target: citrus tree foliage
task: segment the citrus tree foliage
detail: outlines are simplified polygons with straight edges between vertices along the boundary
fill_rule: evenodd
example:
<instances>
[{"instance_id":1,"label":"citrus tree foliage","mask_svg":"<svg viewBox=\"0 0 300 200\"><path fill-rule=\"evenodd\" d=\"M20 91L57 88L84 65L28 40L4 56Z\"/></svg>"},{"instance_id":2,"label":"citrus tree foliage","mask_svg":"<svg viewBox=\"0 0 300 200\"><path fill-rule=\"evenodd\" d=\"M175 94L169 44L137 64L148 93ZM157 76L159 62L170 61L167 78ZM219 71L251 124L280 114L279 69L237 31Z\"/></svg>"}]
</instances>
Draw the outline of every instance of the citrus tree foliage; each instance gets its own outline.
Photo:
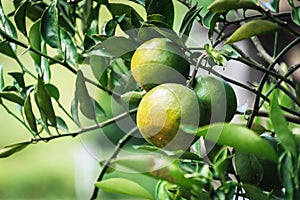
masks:
<instances>
[{"instance_id":1,"label":"citrus tree foliage","mask_svg":"<svg viewBox=\"0 0 300 200\"><path fill-rule=\"evenodd\" d=\"M2 6L0 0L0 53L16 61L19 70L7 73L5 69L5 63L0 65L0 105L4 109L26 128L31 136L31 140L6 146L0 149L0 158L7 157L41 141L48 141L65 137L74 137L106 126L135 113L139 103L145 92L140 89L130 75L130 63L134 50L145 41L155 37L167 38L182 48L193 69L187 84L191 87L198 69L203 69L214 75L221 77L228 82L251 92L255 95L254 106L240 105L236 115L242 120L240 124L220 122L197 128L196 135L200 138L215 144L206 157L202 157L200 139L195 143L190 151L168 151L140 141L136 143L131 139L138 132L135 126L120 138L109 159L101 163L102 169L97 180L91 199L95 199L100 190L148 199L231 199L239 197L246 199L299 199L300 157L299 151L300 141L299 133L300 113L300 85L292 79L292 75L299 69L300 63L290 66L279 62L289 51L300 44L300 8L295 0L288 0L290 12L280 12L279 7L280 0L180 0L176 2L185 6L188 10L180 24L179 30L174 30L174 0L133 0L122 3L114 3L107 0L79 0L75 1L57 0L14 0L14 12L8 12ZM262 73L258 83L242 83L220 73L216 68L225 68L232 59ZM157 179L154 194L132 180L121 178L107 179L105 176L113 166L121 166ZM51 80L54 65L67 69L69 73L65 76L75 76L74 92L66 108L61 104L60 93L64 93ZM107 114L101 106L102 99L97 99L87 88L91 86L96 90L102 90L116 100L119 105L126 104L124 112L102 121ZM198 37L207 37L210 41L202 47L189 47L187 42L195 22L207 29L207 34ZM273 52L268 53L260 42L259 36L267 33L274 35ZM248 54L236 43L246 40L254 43L260 59ZM130 141L138 155L126 157L118 156L121 149ZM287 33L294 38L280 49L278 35ZM102 23L100 15L100 8L108 9L111 19ZM32 67L25 65L21 53L31 55ZM89 77L85 72L84 66L89 68L95 80ZM188 134L193 127L182 127ZM84 125L86 120L92 121L94 125ZM6 77L11 77L14 82L6 82ZM142 8L143 12L139 12L134 8ZM144 156L138 153L150 152ZM212 132L216 137L211 137Z\"/></svg>"}]
</instances>

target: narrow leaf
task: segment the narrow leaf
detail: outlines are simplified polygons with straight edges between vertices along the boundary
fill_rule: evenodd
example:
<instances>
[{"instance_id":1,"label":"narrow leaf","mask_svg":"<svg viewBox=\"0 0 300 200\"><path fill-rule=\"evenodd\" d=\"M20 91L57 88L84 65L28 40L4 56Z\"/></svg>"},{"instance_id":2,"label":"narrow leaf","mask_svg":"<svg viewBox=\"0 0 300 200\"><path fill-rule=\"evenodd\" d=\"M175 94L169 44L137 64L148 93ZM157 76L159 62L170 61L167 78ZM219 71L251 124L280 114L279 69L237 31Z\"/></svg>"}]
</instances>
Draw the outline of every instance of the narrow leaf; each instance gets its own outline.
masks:
<instances>
[{"instance_id":1,"label":"narrow leaf","mask_svg":"<svg viewBox=\"0 0 300 200\"><path fill-rule=\"evenodd\" d=\"M24 100L19 96L13 93L9 92L0 92L0 97L12 102L16 103L22 106L24 105Z\"/></svg>"},{"instance_id":2,"label":"narrow leaf","mask_svg":"<svg viewBox=\"0 0 300 200\"><path fill-rule=\"evenodd\" d=\"M78 70L77 75L76 82L75 97L79 103L80 109L83 115L90 119L91 119L95 120L96 118L95 108L92 100L89 94L85 84L85 78L81 70Z\"/></svg>"},{"instance_id":3,"label":"narrow leaf","mask_svg":"<svg viewBox=\"0 0 300 200\"><path fill-rule=\"evenodd\" d=\"M188 133L195 134L199 137L203 137L208 140L215 142L221 145L225 145L230 146L238 150L255 155L257 155L276 162L277 158L276 153L272 146L265 140L258 135L253 131L243 126L235 124L217 123L210 125L199 128L196 133L195 133L193 128L189 129L188 127L181 127Z\"/></svg>"},{"instance_id":4,"label":"narrow leaf","mask_svg":"<svg viewBox=\"0 0 300 200\"><path fill-rule=\"evenodd\" d=\"M57 127L57 128L63 131L68 132L69 129L66 123L61 117L57 116L56 115Z\"/></svg>"},{"instance_id":5,"label":"narrow leaf","mask_svg":"<svg viewBox=\"0 0 300 200\"><path fill-rule=\"evenodd\" d=\"M278 31L281 27L276 23L266 20L253 20L244 24L240 27L229 37L225 43L228 44L240 41L246 39L250 38L250 37L259 35L267 33L272 32Z\"/></svg>"},{"instance_id":6,"label":"narrow leaf","mask_svg":"<svg viewBox=\"0 0 300 200\"><path fill-rule=\"evenodd\" d=\"M78 59L77 49L75 44L68 32L67 32L62 29L60 30L60 34L62 50L64 52L65 56L64 56L67 62L72 65L76 67L77 67Z\"/></svg>"},{"instance_id":7,"label":"narrow leaf","mask_svg":"<svg viewBox=\"0 0 300 200\"><path fill-rule=\"evenodd\" d=\"M140 198L154 200L153 196L150 193L150 192L143 187L137 183L127 179L121 178L109 178L111 179L104 180L100 182L96 182L95 185L97 187L104 191L112 193L115 193L127 195Z\"/></svg>"},{"instance_id":8,"label":"narrow leaf","mask_svg":"<svg viewBox=\"0 0 300 200\"><path fill-rule=\"evenodd\" d=\"M277 90L275 91L274 91L270 107L270 118L272 122L275 132L281 144L286 150L290 152L294 155L296 155L296 148L297 150L296 144L293 133L289 130L288 124L281 110L278 100Z\"/></svg>"},{"instance_id":9,"label":"narrow leaf","mask_svg":"<svg viewBox=\"0 0 300 200\"><path fill-rule=\"evenodd\" d=\"M0 92L2 92L4 87L5 87L4 77L3 70L3 64L0 64Z\"/></svg>"},{"instance_id":10,"label":"narrow leaf","mask_svg":"<svg viewBox=\"0 0 300 200\"><path fill-rule=\"evenodd\" d=\"M33 112L31 102L30 95L28 95L25 101L24 106L24 112L26 120L29 125L31 129L32 130L36 133L38 133L36 121L36 119Z\"/></svg>"},{"instance_id":11,"label":"narrow leaf","mask_svg":"<svg viewBox=\"0 0 300 200\"><path fill-rule=\"evenodd\" d=\"M60 38L58 22L58 11L56 6L57 4L57 0L54 0L50 5L45 11L41 19L41 34L43 38L46 42L48 44L52 47L55 48L60 48Z\"/></svg>"},{"instance_id":12,"label":"narrow leaf","mask_svg":"<svg viewBox=\"0 0 300 200\"><path fill-rule=\"evenodd\" d=\"M57 123L55 114L51 100L51 99L45 87L44 81L40 78L38 78L38 80L37 84L35 88L35 96L36 102L38 106L40 112L44 123L47 125L47 121L48 119L52 126L56 127Z\"/></svg>"},{"instance_id":13,"label":"narrow leaf","mask_svg":"<svg viewBox=\"0 0 300 200\"><path fill-rule=\"evenodd\" d=\"M11 45L6 41L0 41L0 52L14 59L17 59L17 57L14 51L13 50Z\"/></svg>"},{"instance_id":14,"label":"narrow leaf","mask_svg":"<svg viewBox=\"0 0 300 200\"><path fill-rule=\"evenodd\" d=\"M260 7L252 0L217 0L215 1L207 8L213 12L220 13L226 12L230 10L245 9L254 9L259 10Z\"/></svg>"},{"instance_id":15,"label":"narrow leaf","mask_svg":"<svg viewBox=\"0 0 300 200\"><path fill-rule=\"evenodd\" d=\"M12 72L8 73L8 74L13 77L19 86L21 88L25 90L26 89L25 87L25 83L23 75L24 75L23 73L15 72Z\"/></svg>"},{"instance_id":16,"label":"narrow leaf","mask_svg":"<svg viewBox=\"0 0 300 200\"><path fill-rule=\"evenodd\" d=\"M30 142L22 142L24 143L19 143L7 146L1 149L0 150L0 158L4 158L9 156L17 152L22 150L30 144Z\"/></svg>"},{"instance_id":17,"label":"narrow leaf","mask_svg":"<svg viewBox=\"0 0 300 200\"><path fill-rule=\"evenodd\" d=\"M55 99L55 100L59 100L60 94L58 88L52 84L45 84L45 88L50 96L51 97Z\"/></svg>"},{"instance_id":18,"label":"narrow leaf","mask_svg":"<svg viewBox=\"0 0 300 200\"><path fill-rule=\"evenodd\" d=\"M299 27L300 25L300 6L298 7L294 7L292 11L291 15L293 22L297 24Z\"/></svg>"},{"instance_id":19,"label":"narrow leaf","mask_svg":"<svg viewBox=\"0 0 300 200\"><path fill-rule=\"evenodd\" d=\"M21 3L21 4L17 9L14 16L14 20L18 29L26 36L27 36L26 23L26 14L27 6L29 2L26 0Z\"/></svg>"}]
</instances>

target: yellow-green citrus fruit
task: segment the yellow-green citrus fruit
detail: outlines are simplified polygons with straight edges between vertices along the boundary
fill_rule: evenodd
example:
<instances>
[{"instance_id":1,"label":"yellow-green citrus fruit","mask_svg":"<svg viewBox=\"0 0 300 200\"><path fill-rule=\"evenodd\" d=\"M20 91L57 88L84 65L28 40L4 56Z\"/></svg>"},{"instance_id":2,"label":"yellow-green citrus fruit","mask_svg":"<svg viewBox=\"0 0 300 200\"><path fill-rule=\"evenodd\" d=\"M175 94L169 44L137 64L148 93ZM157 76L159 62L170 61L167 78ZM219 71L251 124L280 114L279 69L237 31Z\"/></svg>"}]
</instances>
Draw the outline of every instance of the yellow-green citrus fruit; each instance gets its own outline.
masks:
<instances>
[{"instance_id":1,"label":"yellow-green citrus fruit","mask_svg":"<svg viewBox=\"0 0 300 200\"><path fill-rule=\"evenodd\" d=\"M197 128L202 115L203 108L201 104L199 104L195 92L187 87L180 84L170 83L166 83L155 87L146 94L142 99L139 105L137 113L137 124L138 128L145 140L154 145L163 148L171 150L182 149L186 150L196 139L194 135L192 134L185 133L182 127L186 126Z\"/></svg>"},{"instance_id":2,"label":"yellow-green citrus fruit","mask_svg":"<svg viewBox=\"0 0 300 200\"><path fill-rule=\"evenodd\" d=\"M190 65L188 61L184 58L184 53L182 49L177 45L169 40L165 38L155 38L145 42L138 47L134 53L132 57L131 64L131 71L134 78L139 85L140 86L147 91L157 85L165 83L176 83L185 84L190 72Z\"/></svg>"},{"instance_id":3,"label":"yellow-green citrus fruit","mask_svg":"<svg viewBox=\"0 0 300 200\"><path fill-rule=\"evenodd\" d=\"M222 79L210 75L206 76L197 76L194 89L200 102L203 103L205 111L205 123L207 124L217 122L227 122L231 121L236 112L237 106L237 100L236 95L231 85Z\"/></svg>"}]
</instances>

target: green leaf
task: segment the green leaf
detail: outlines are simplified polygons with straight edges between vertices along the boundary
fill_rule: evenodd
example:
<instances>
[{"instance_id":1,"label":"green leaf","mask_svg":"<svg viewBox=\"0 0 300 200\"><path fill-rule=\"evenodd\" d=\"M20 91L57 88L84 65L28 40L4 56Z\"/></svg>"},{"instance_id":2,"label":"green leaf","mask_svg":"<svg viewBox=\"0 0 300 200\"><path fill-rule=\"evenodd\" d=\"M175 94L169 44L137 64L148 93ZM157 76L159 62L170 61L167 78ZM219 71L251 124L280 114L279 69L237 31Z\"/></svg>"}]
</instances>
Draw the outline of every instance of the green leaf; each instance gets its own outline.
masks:
<instances>
[{"instance_id":1,"label":"green leaf","mask_svg":"<svg viewBox=\"0 0 300 200\"><path fill-rule=\"evenodd\" d=\"M65 55L64 56L67 62L72 65L76 67L77 67L78 59L77 48L74 42L68 32L67 32L62 29L60 29L60 34L62 50L63 51Z\"/></svg>"},{"instance_id":2,"label":"green leaf","mask_svg":"<svg viewBox=\"0 0 300 200\"><path fill-rule=\"evenodd\" d=\"M139 91L129 91L131 92L127 92L121 95L121 99L130 106L130 105L135 106L137 106L145 94L145 91L137 92Z\"/></svg>"},{"instance_id":3,"label":"green leaf","mask_svg":"<svg viewBox=\"0 0 300 200\"><path fill-rule=\"evenodd\" d=\"M16 11L14 16L14 20L18 29L26 36L27 36L26 21L26 13L27 7L29 3L27 0L24 0L18 7Z\"/></svg>"},{"instance_id":4,"label":"green leaf","mask_svg":"<svg viewBox=\"0 0 300 200\"><path fill-rule=\"evenodd\" d=\"M289 130L288 124L281 110L278 100L277 90L275 90L273 94L273 95L270 107L270 118L272 122L274 129L275 132L282 146L288 151L292 153L292 155L296 156L297 155L296 148L297 150L296 144L293 133Z\"/></svg>"},{"instance_id":5,"label":"green leaf","mask_svg":"<svg viewBox=\"0 0 300 200\"><path fill-rule=\"evenodd\" d=\"M277 158L276 153L272 146L265 140L258 135L253 131L243 126L235 124L219 123L214 123L216 124L209 125L202 127L198 128L197 132L195 133L195 129L191 127L183 126L184 131L191 134L195 134L199 137L203 137L206 139L221 145L225 145L230 146L238 150L255 155L263 157L272 161L277 162Z\"/></svg>"},{"instance_id":6,"label":"green leaf","mask_svg":"<svg viewBox=\"0 0 300 200\"><path fill-rule=\"evenodd\" d=\"M29 31L29 37L28 37L30 45L32 48L38 51L41 51L41 42L40 27L40 20L38 20L32 25ZM35 53L31 52L30 53L30 54L34 61L38 66L40 66L41 60L41 56Z\"/></svg>"},{"instance_id":7,"label":"green leaf","mask_svg":"<svg viewBox=\"0 0 300 200\"><path fill-rule=\"evenodd\" d=\"M186 41L189 35L193 24L195 19L196 19L198 15L202 8L203 7L197 8L197 4L195 4L185 15L180 28L179 33L180 38L184 39Z\"/></svg>"},{"instance_id":8,"label":"green leaf","mask_svg":"<svg viewBox=\"0 0 300 200\"><path fill-rule=\"evenodd\" d=\"M154 14L160 14L165 17L167 24L171 27L173 26L174 16L174 6L172 0L162 0L158 1L154 0L145 0L145 7L147 14L147 16Z\"/></svg>"},{"instance_id":9,"label":"green leaf","mask_svg":"<svg viewBox=\"0 0 300 200\"><path fill-rule=\"evenodd\" d=\"M298 7L294 7L292 11L291 15L293 22L297 24L299 27L300 25L300 6Z\"/></svg>"},{"instance_id":10,"label":"green leaf","mask_svg":"<svg viewBox=\"0 0 300 200\"><path fill-rule=\"evenodd\" d=\"M217 13L221 13L226 12L230 10L245 9L254 9L259 10L260 7L252 0L217 0L215 1L207 8L213 12Z\"/></svg>"},{"instance_id":11,"label":"green leaf","mask_svg":"<svg viewBox=\"0 0 300 200\"><path fill-rule=\"evenodd\" d=\"M142 173L155 178L165 180L187 189L192 189L202 185L200 181L191 178L187 178L184 171L178 166L178 160L168 157L163 156L160 154L153 155L147 154L148 155L142 154L144 155L138 155L119 158L115 159L112 163L122 166L140 173Z\"/></svg>"},{"instance_id":12,"label":"green leaf","mask_svg":"<svg viewBox=\"0 0 300 200\"><path fill-rule=\"evenodd\" d=\"M268 195L260 188L254 185L248 184L244 184L240 186L243 188L244 188L247 193L247 194L250 198L251 199L264 200L268 200L270 199Z\"/></svg>"},{"instance_id":13,"label":"green leaf","mask_svg":"<svg viewBox=\"0 0 300 200\"><path fill-rule=\"evenodd\" d=\"M0 158L4 158L9 156L17 152L22 150L30 144L30 142L22 142L24 143L19 143L7 146L1 149L0 150Z\"/></svg>"},{"instance_id":14,"label":"green leaf","mask_svg":"<svg viewBox=\"0 0 300 200\"><path fill-rule=\"evenodd\" d=\"M299 102L300 102L300 81L298 81L295 88L296 97Z\"/></svg>"},{"instance_id":15,"label":"green leaf","mask_svg":"<svg viewBox=\"0 0 300 200\"><path fill-rule=\"evenodd\" d=\"M5 87L4 77L3 70L3 64L0 64L0 92L2 92L4 87Z\"/></svg>"},{"instance_id":16,"label":"green leaf","mask_svg":"<svg viewBox=\"0 0 300 200\"><path fill-rule=\"evenodd\" d=\"M145 4L145 0L129 0L131 1L139 4L143 6L144 8Z\"/></svg>"},{"instance_id":17,"label":"green leaf","mask_svg":"<svg viewBox=\"0 0 300 200\"><path fill-rule=\"evenodd\" d=\"M52 126L56 127L57 123L55 114L51 100L51 99L45 87L45 86L44 82L42 78L38 78L38 81L35 88L35 99L39 110L43 121L45 125L49 125L47 121L48 119Z\"/></svg>"},{"instance_id":18,"label":"green leaf","mask_svg":"<svg viewBox=\"0 0 300 200\"><path fill-rule=\"evenodd\" d=\"M81 70L78 70L77 73L76 83L75 96L76 100L79 104L80 109L83 115L90 119L95 120L96 120L96 116L94 104L89 94L85 84L85 78Z\"/></svg>"},{"instance_id":19,"label":"green leaf","mask_svg":"<svg viewBox=\"0 0 300 200\"><path fill-rule=\"evenodd\" d=\"M3 98L7 100L18 104L22 106L24 105L24 100L19 96L13 93L7 92L0 92L0 98Z\"/></svg>"},{"instance_id":20,"label":"green leaf","mask_svg":"<svg viewBox=\"0 0 300 200\"><path fill-rule=\"evenodd\" d=\"M32 107L30 96L31 95L28 95L25 101L24 106L24 112L26 120L29 125L29 126L31 129L32 130L36 133L38 133L36 121L36 119L33 112Z\"/></svg>"},{"instance_id":21,"label":"green leaf","mask_svg":"<svg viewBox=\"0 0 300 200\"><path fill-rule=\"evenodd\" d=\"M270 0L266 1L260 1L260 2L264 7L272 12L277 12L275 13L279 12L279 6L280 0Z\"/></svg>"},{"instance_id":22,"label":"green leaf","mask_svg":"<svg viewBox=\"0 0 300 200\"><path fill-rule=\"evenodd\" d=\"M76 99L76 97L72 99L71 104L71 114L73 119L76 123L80 125L80 123L78 113L78 99Z\"/></svg>"},{"instance_id":23,"label":"green leaf","mask_svg":"<svg viewBox=\"0 0 300 200\"><path fill-rule=\"evenodd\" d=\"M57 0L54 0L50 5L45 11L42 16L41 21L41 34L43 38L46 42L48 44L52 47L55 48L61 48L60 39L59 29L58 22L58 11L56 5L57 7Z\"/></svg>"},{"instance_id":24,"label":"green leaf","mask_svg":"<svg viewBox=\"0 0 300 200\"><path fill-rule=\"evenodd\" d=\"M244 24L236 30L235 31L227 40L224 44L228 44L240 41L246 39L247 39L253 36L257 36L263 34L280 30L281 27L276 23L266 20L253 20Z\"/></svg>"},{"instance_id":25,"label":"green leaf","mask_svg":"<svg viewBox=\"0 0 300 200\"><path fill-rule=\"evenodd\" d=\"M57 128L65 132L68 132L69 130L69 129L66 123L61 117L57 116L56 115L57 127Z\"/></svg>"},{"instance_id":26,"label":"green leaf","mask_svg":"<svg viewBox=\"0 0 300 200\"><path fill-rule=\"evenodd\" d=\"M0 52L14 59L17 59L17 57L14 51L13 50L11 45L6 41L0 41Z\"/></svg>"},{"instance_id":27,"label":"green leaf","mask_svg":"<svg viewBox=\"0 0 300 200\"><path fill-rule=\"evenodd\" d=\"M24 78L23 76L25 75L23 73L15 72L14 72L7 73L13 77L21 89L22 88L25 92L26 88Z\"/></svg>"},{"instance_id":28,"label":"green leaf","mask_svg":"<svg viewBox=\"0 0 300 200\"><path fill-rule=\"evenodd\" d=\"M92 99L92 103L94 104L96 116L99 117L105 117L106 115L104 110L100 105L95 99L91 98Z\"/></svg>"},{"instance_id":29,"label":"green leaf","mask_svg":"<svg viewBox=\"0 0 300 200\"><path fill-rule=\"evenodd\" d=\"M140 198L154 200L154 198L150 193L150 192L143 187L137 183L127 179L121 178L109 178L111 179L104 180L100 182L96 182L95 185L95 186L104 191L112 193L115 193L127 195Z\"/></svg>"},{"instance_id":30,"label":"green leaf","mask_svg":"<svg viewBox=\"0 0 300 200\"><path fill-rule=\"evenodd\" d=\"M51 98L52 96L55 100L59 100L60 94L58 89L55 85L51 84L45 84L44 86L47 91L47 93L48 93Z\"/></svg>"}]
</instances>

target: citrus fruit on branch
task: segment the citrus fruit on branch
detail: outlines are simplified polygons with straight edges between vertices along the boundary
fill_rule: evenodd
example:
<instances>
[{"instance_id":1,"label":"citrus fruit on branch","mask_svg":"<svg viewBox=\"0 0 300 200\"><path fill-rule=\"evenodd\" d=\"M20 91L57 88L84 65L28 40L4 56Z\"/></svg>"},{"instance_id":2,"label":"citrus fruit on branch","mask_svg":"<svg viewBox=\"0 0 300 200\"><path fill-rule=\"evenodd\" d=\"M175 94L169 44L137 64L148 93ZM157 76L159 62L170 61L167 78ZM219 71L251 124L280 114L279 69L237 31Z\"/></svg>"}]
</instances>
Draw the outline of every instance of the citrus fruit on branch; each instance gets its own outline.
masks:
<instances>
[{"instance_id":1,"label":"citrus fruit on branch","mask_svg":"<svg viewBox=\"0 0 300 200\"><path fill-rule=\"evenodd\" d=\"M205 124L217 122L227 122L231 121L236 112L237 106L237 99L234 91L230 84L218 77L211 76L210 74L206 76L200 76L196 77L194 89L200 102L202 102L204 106L205 111Z\"/></svg>"},{"instance_id":2,"label":"citrus fruit on branch","mask_svg":"<svg viewBox=\"0 0 300 200\"><path fill-rule=\"evenodd\" d=\"M170 83L166 83L155 87L146 94L142 99L139 105L137 113L137 125L145 140L154 145L163 148L170 150L174 150L181 149L185 150L189 148L197 138L192 134L185 133L181 128L182 126L187 125L197 128L200 122L202 121L203 109L202 104L199 103L195 92L187 87L180 84Z\"/></svg>"},{"instance_id":3,"label":"citrus fruit on branch","mask_svg":"<svg viewBox=\"0 0 300 200\"><path fill-rule=\"evenodd\" d=\"M140 86L147 91L157 85L165 83L174 83L185 84L189 75L190 69L190 64L184 57L184 52L181 47L180 47L166 38L155 38L145 42L138 47L134 53L131 60L131 71L134 78L139 85Z\"/></svg>"}]
</instances>

